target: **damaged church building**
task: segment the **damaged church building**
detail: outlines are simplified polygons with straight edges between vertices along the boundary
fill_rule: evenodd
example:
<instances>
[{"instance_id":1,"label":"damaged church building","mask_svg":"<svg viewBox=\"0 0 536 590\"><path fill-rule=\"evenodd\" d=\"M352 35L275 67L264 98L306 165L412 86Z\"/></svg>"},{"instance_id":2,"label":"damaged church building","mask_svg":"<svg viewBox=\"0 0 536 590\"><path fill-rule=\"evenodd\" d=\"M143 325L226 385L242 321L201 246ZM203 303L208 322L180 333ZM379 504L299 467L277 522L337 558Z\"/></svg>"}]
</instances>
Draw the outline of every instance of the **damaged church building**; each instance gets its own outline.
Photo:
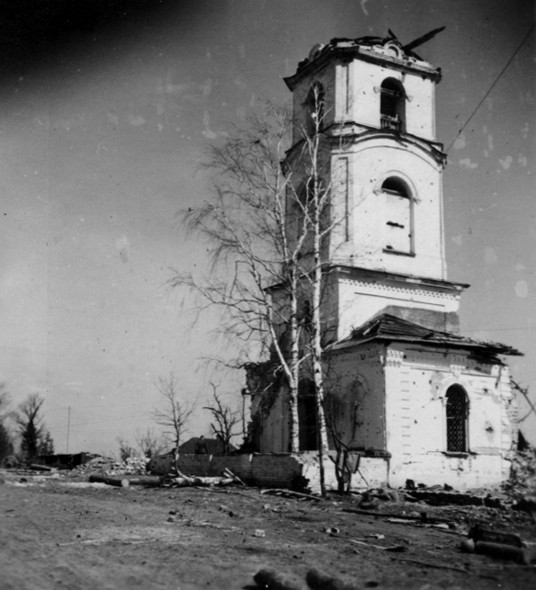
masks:
<instances>
[{"instance_id":1,"label":"damaged church building","mask_svg":"<svg viewBox=\"0 0 536 590\"><path fill-rule=\"evenodd\" d=\"M311 91L322 98L323 171L331 191L330 206L342 220L327 236L323 245L324 296L320 307L325 329L325 412L331 422L330 449L334 448L333 432L360 461L352 481L354 486L375 485L404 486L408 479L427 485L448 484L460 490L495 485L507 479L517 439L516 401L505 356L522 354L508 345L461 336L458 317L461 294L469 285L448 281L445 252L442 179L447 157L435 134L435 90L442 73L413 52L414 44L404 46L395 38L366 37L354 40L336 38L324 46L318 44L285 82L293 95L294 133L285 164L299 171L304 129L308 124ZM282 379L267 385L264 363L248 367L248 390L251 402L251 439L256 451L265 455L290 452L288 391ZM306 463L317 456L318 440L313 381L305 370L299 385L298 402L300 450L297 460ZM327 460L326 476L334 485L333 463ZM270 288L273 300L284 298L277 284Z\"/></svg>"}]
</instances>

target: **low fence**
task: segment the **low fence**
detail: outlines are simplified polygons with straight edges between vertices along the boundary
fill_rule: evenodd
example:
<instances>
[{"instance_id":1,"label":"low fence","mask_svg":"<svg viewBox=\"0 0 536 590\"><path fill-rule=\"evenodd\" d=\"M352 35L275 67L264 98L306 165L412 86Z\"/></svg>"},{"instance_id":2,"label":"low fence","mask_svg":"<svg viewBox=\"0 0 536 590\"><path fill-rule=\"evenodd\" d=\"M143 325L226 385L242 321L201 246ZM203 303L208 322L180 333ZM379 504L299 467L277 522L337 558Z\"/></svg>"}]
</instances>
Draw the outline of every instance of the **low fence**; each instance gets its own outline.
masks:
<instances>
[{"instance_id":1,"label":"low fence","mask_svg":"<svg viewBox=\"0 0 536 590\"><path fill-rule=\"evenodd\" d=\"M306 489L317 493L320 489L320 474L318 454L312 451L296 454L245 454L224 456L198 455L179 455L179 468L185 475L204 476L221 476L224 469L229 469L248 484L263 487L277 487L300 490ZM378 487L383 486L387 483L387 462L384 458L361 457L358 470L352 477L352 488ZM172 454L153 458L148 465L148 470L154 474L165 475L172 469L174 460ZM328 489L337 489L334 465L330 458L326 457L324 461L325 481Z\"/></svg>"}]
</instances>

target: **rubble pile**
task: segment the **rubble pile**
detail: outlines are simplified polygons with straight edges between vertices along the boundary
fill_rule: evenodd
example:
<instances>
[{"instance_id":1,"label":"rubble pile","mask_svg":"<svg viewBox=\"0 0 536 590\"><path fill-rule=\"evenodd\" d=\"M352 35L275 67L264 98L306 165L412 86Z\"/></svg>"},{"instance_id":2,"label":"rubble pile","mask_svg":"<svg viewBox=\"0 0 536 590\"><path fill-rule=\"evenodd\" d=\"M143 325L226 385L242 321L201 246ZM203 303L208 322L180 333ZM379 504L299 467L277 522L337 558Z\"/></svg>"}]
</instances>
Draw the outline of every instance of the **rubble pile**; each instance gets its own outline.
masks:
<instances>
[{"instance_id":1,"label":"rubble pile","mask_svg":"<svg viewBox=\"0 0 536 590\"><path fill-rule=\"evenodd\" d=\"M97 457L74 469L72 474L86 475L84 474L100 473L111 476L116 475L141 475L146 473L147 458L130 457L125 461L117 461L112 458L101 457Z\"/></svg>"},{"instance_id":2,"label":"rubble pile","mask_svg":"<svg viewBox=\"0 0 536 590\"><path fill-rule=\"evenodd\" d=\"M509 481L505 485L505 491L509 491L513 496L536 495L536 449L528 448L527 450L517 452L513 458L510 477Z\"/></svg>"},{"instance_id":3,"label":"rubble pile","mask_svg":"<svg viewBox=\"0 0 536 590\"><path fill-rule=\"evenodd\" d=\"M512 460L512 464L510 478L504 485L504 492L510 496L514 502L513 508L530 512L536 512L536 449L530 447L523 451L518 451Z\"/></svg>"}]
</instances>

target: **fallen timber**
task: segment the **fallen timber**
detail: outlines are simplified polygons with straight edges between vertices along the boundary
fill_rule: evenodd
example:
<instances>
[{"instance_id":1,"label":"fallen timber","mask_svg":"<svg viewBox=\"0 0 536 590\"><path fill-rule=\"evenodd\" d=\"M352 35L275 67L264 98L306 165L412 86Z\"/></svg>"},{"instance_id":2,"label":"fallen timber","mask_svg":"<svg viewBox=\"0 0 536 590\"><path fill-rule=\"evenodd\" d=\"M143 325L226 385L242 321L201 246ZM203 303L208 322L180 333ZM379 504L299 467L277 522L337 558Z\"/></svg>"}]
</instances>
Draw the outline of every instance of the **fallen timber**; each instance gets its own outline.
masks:
<instances>
[{"instance_id":1,"label":"fallen timber","mask_svg":"<svg viewBox=\"0 0 536 590\"><path fill-rule=\"evenodd\" d=\"M126 488L132 485L150 487L201 487L224 486L235 484L245 486L244 482L230 471L226 470L223 476L204 477L198 476L188 476L181 473L180 475L174 474L166 476L145 475L131 476L111 476L99 474L89 475L89 481L93 483L104 483L111 486Z\"/></svg>"},{"instance_id":2,"label":"fallen timber","mask_svg":"<svg viewBox=\"0 0 536 590\"><path fill-rule=\"evenodd\" d=\"M111 486L118 487L127 488L130 484L128 478L121 478L98 475L94 474L89 476L89 482L94 483L103 483Z\"/></svg>"}]
</instances>

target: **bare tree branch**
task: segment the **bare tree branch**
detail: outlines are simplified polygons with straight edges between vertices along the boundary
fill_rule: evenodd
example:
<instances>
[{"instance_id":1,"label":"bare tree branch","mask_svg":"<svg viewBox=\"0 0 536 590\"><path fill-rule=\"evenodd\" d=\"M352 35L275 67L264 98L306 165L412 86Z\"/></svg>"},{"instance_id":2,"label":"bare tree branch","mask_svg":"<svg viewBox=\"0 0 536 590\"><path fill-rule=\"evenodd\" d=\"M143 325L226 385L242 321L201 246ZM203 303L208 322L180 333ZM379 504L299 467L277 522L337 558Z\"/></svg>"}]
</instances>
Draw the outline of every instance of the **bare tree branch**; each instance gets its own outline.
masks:
<instances>
[{"instance_id":1,"label":"bare tree branch","mask_svg":"<svg viewBox=\"0 0 536 590\"><path fill-rule=\"evenodd\" d=\"M153 411L153 418L158 424L164 428L164 433L174 445L175 468L178 472L179 447L184 435L188 430L188 423L195 409L195 403L187 402L179 399L179 384L175 375L171 373L166 377L159 377L155 385L160 394L163 399L163 409Z\"/></svg>"},{"instance_id":2,"label":"bare tree branch","mask_svg":"<svg viewBox=\"0 0 536 590\"><path fill-rule=\"evenodd\" d=\"M213 390L213 404L202 408L211 413L214 420L211 424L211 429L216 436L222 442L224 455L230 454L230 444L232 437L239 434L232 429L240 422L240 417L237 412L232 411L228 406L223 405L220 398L217 393L217 386L211 382L211 386Z\"/></svg>"}]
</instances>

